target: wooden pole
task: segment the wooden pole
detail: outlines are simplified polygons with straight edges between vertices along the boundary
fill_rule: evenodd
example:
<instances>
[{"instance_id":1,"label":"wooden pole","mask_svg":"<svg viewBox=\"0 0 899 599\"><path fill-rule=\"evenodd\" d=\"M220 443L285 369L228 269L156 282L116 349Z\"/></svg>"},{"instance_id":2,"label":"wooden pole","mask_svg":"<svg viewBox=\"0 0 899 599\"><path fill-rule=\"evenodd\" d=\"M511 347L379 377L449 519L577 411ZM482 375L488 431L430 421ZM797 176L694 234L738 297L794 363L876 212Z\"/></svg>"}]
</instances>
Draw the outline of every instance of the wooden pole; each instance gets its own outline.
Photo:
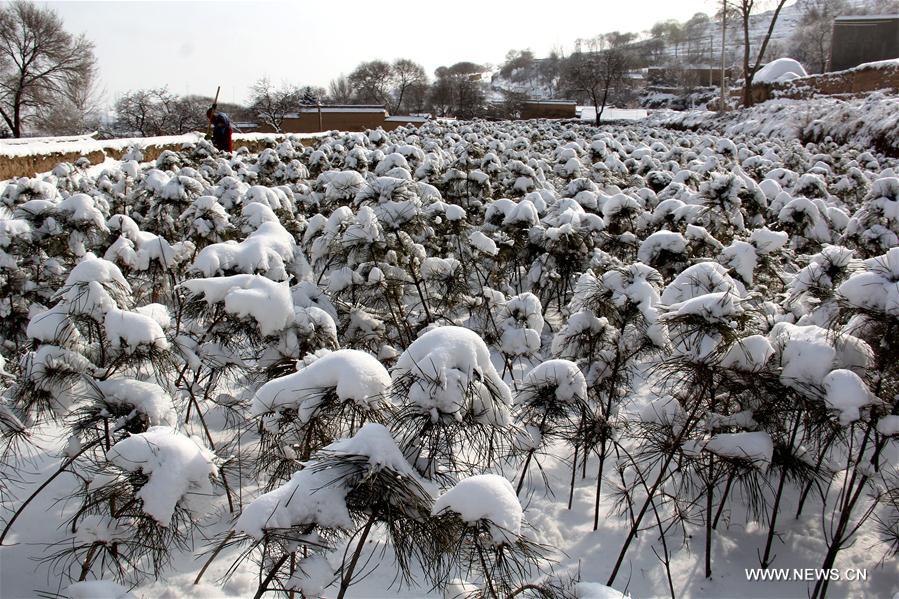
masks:
<instances>
[{"instance_id":1,"label":"wooden pole","mask_svg":"<svg viewBox=\"0 0 899 599\"><path fill-rule=\"evenodd\" d=\"M212 106L213 107L217 106L217 101L219 96L221 87L219 86L218 86ZM208 138L211 134L211 132L212 124L210 120L207 124L207 130L206 135Z\"/></svg>"},{"instance_id":2,"label":"wooden pole","mask_svg":"<svg viewBox=\"0 0 899 599\"><path fill-rule=\"evenodd\" d=\"M721 59L721 94L719 112L727 112L726 83L726 58L725 54L726 36L727 12L727 0L723 0L722 5L722 26Z\"/></svg>"}]
</instances>

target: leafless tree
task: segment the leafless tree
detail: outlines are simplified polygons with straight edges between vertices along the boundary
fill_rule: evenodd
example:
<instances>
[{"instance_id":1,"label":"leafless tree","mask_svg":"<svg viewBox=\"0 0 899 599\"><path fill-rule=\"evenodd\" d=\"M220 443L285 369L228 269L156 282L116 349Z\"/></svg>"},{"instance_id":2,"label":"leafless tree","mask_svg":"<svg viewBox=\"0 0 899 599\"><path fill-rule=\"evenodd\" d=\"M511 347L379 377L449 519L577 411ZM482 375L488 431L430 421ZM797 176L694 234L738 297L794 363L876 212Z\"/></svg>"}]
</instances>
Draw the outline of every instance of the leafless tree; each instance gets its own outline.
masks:
<instances>
[{"instance_id":1,"label":"leafless tree","mask_svg":"<svg viewBox=\"0 0 899 599\"><path fill-rule=\"evenodd\" d=\"M279 88L275 88L268 78L262 78L251 86L251 109L263 123L270 126L277 132L281 132L283 120L287 114L297 111L304 95L295 86L283 85Z\"/></svg>"},{"instance_id":2,"label":"leafless tree","mask_svg":"<svg viewBox=\"0 0 899 599\"><path fill-rule=\"evenodd\" d=\"M598 126L605 108L613 91L622 87L630 63L628 50L622 44L614 43L619 39L604 35L590 40L582 40L579 49L566 60L563 70L563 76L566 88L572 92L589 97L596 111L595 122Z\"/></svg>"},{"instance_id":3,"label":"leafless tree","mask_svg":"<svg viewBox=\"0 0 899 599\"><path fill-rule=\"evenodd\" d=\"M144 136L175 135L204 129L206 125L205 111L213 103L213 98L199 95L179 96L170 92L167 88L133 90L123 95L115 103L116 120L113 129L117 135L137 135ZM246 110L237 105L227 105L220 104L218 108L233 115Z\"/></svg>"},{"instance_id":4,"label":"leafless tree","mask_svg":"<svg viewBox=\"0 0 899 599\"><path fill-rule=\"evenodd\" d=\"M166 111L165 106L175 102L174 96L164 88L157 89L142 89L129 92L120 97L115 103L114 108L116 116L114 130L120 134L137 134L141 136L149 136L162 135L167 132L167 126L165 120Z\"/></svg>"},{"instance_id":5,"label":"leafless tree","mask_svg":"<svg viewBox=\"0 0 899 599\"><path fill-rule=\"evenodd\" d=\"M411 89L416 86L426 85L427 81L427 75L423 67L419 64L407 59L397 59L392 65L392 76L394 84L393 94L394 98L394 103L390 111L395 113L399 112Z\"/></svg>"},{"instance_id":6,"label":"leafless tree","mask_svg":"<svg viewBox=\"0 0 899 599\"><path fill-rule=\"evenodd\" d=\"M101 114L101 103L105 92L100 86L96 67L92 66L86 76L79 81L67 87L54 103L41 111L35 120L35 128L43 134L52 135L62 135L81 134L102 129Z\"/></svg>"},{"instance_id":7,"label":"leafless tree","mask_svg":"<svg viewBox=\"0 0 899 599\"><path fill-rule=\"evenodd\" d=\"M835 17L848 12L849 7L846 0L804 0L800 1L801 15L799 23L790 40L791 51L790 55L801 61L812 72L820 73L826 70L831 48L833 21Z\"/></svg>"},{"instance_id":8,"label":"leafless tree","mask_svg":"<svg viewBox=\"0 0 899 599\"><path fill-rule=\"evenodd\" d=\"M331 100L338 104L346 104L352 101L354 94L354 90L348 78L344 75L341 75L329 83L329 95Z\"/></svg>"},{"instance_id":9,"label":"leafless tree","mask_svg":"<svg viewBox=\"0 0 899 599\"><path fill-rule=\"evenodd\" d=\"M436 112L442 115L451 114L460 118L471 118L482 115L485 111L486 95L483 75L490 70L485 66L469 62L459 62L448 67L442 66L435 70L436 80L432 87L431 94L431 101Z\"/></svg>"},{"instance_id":10,"label":"leafless tree","mask_svg":"<svg viewBox=\"0 0 899 599\"><path fill-rule=\"evenodd\" d=\"M91 75L95 62L92 43L82 35L77 37L65 31L61 20L54 10L23 1L17 1L0 8L0 115L15 137L21 136L27 123L35 118L38 111L44 110L55 102L57 98L82 85L85 78Z\"/></svg>"},{"instance_id":11,"label":"leafless tree","mask_svg":"<svg viewBox=\"0 0 899 599\"><path fill-rule=\"evenodd\" d=\"M360 63L349 76L349 82L356 91L357 99L362 102L381 104L388 104L390 97L390 91L393 87L394 79L393 69L389 63L379 60Z\"/></svg>"},{"instance_id":12,"label":"leafless tree","mask_svg":"<svg viewBox=\"0 0 899 599\"><path fill-rule=\"evenodd\" d=\"M776 0L776 4L765 35L759 48L753 65L749 64L751 60L752 42L750 35L750 23L752 15L765 3L761 0L735 0L735 5L741 21L743 33L743 67L744 83L742 100L745 107L753 106L752 86L755 75L762 63L779 15L787 0Z\"/></svg>"}]
</instances>

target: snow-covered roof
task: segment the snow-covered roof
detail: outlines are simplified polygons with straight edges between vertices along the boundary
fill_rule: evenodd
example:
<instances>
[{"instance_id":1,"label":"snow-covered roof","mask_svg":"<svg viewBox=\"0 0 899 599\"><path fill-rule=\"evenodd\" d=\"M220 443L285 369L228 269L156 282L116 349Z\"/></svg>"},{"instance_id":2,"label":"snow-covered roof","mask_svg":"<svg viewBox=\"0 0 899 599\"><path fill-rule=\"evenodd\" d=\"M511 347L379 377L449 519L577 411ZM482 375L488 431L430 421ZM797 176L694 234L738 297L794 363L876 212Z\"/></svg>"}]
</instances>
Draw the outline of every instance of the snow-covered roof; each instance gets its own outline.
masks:
<instances>
[{"instance_id":1,"label":"snow-covered roof","mask_svg":"<svg viewBox=\"0 0 899 599\"><path fill-rule=\"evenodd\" d=\"M899 68L899 58L895 58L891 59L864 63L846 70L848 71L859 71L877 69L890 69Z\"/></svg>"},{"instance_id":2,"label":"snow-covered roof","mask_svg":"<svg viewBox=\"0 0 899 599\"><path fill-rule=\"evenodd\" d=\"M283 118L299 118L300 113L317 113L320 111L323 113L387 113L386 108L381 105L324 105L320 107L314 106L302 107L296 112L285 114Z\"/></svg>"},{"instance_id":3,"label":"snow-covered roof","mask_svg":"<svg viewBox=\"0 0 899 599\"><path fill-rule=\"evenodd\" d=\"M390 116L385 119L385 121L390 122L425 122L431 119L427 116L417 116L411 115L405 116L401 116Z\"/></svg>"},{"instance_id":4,"label":"snow-covered roof","mask_svg":"<svg viewBox=\"0 0 899 599\"><path fill-rule=\"evenodd\" d=\"M535 99L533 100L528 100L523 103L528 104L539 104L562 105L576 105L576 102L573 100L566 100L562 99L558 100L551 100Z\"/></svg>"},{"instance_id":5,"label":"snow-covered roof","mask_svg":"<svg viewBox=\"0 0 899 599\"><path fill-rule=\"evenodd\" d=\"M899 14L884 14L882 15L853 15L837 16L834 20L838 22L843 22L858 21L863 22L889 20L899 20Z\"/></svg>"}]
</instances>

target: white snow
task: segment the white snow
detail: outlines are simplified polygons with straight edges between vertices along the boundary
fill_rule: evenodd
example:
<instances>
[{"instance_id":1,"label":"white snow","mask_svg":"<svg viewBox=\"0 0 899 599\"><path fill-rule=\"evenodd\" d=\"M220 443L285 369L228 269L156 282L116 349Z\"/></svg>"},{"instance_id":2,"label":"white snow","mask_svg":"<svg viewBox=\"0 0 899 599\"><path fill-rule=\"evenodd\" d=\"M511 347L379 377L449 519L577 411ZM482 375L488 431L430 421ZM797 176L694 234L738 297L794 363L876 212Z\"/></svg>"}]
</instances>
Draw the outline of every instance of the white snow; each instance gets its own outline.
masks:
<instances>
[{"instance_id":1,"label":"white snow","mask_svg":"<svg viewBox=\"0 0 899 599\"><path fill-rule=\"evenodd\" d=\"M469 234L468 240L471 245L478 250L490 256L494 256L499 252L495 242L479 231L474 231Z\"/></svg>"},{"instance_id":2,"label":"white snow","mask_svg":"<svg viewBox=\"0 0 899 599\"><path fill-rule=\"evenodd\" d=\"M885 255L865 261L866 272L856 273L838 287L837 293L854 306L892 316L899 316L899 246L890 249Z\"/></svg>"},{"instance_id":3,"label":"white snow","mask_svg":"<svg viewBox=\"0 0 899 599\"><path fill-rule=\"evenodd\" d=\"M252 414L257 415L294 407L301 422L308 422L324 398L324 391L333 389L340 401L353 401L361 405L365 405L382 397L391 384L390 374L373 356L359 350L345 349L329 353L295 373L269 381L258 390L254 396L251 409Z\"/></svg>"},{"instance_id":4,"label":"white snow","mask_svg":"<svg viewBox=\"0 0 899 599\"><path fill-rule=\"evenodd\" d=\"M113 445L107 455L108 461L128 472L141 472L150 478L136 494L142 501L142 509L164 527L169 526L176 507L179 503L187 509L191 503L198 505L206 504L213 491L210 477L216 477L218 472L215 455L193 438L188 437L168 426L153 426L143 433L130 436ZM188 495L203 497L202 501L188 502Z\"/></svg>"},{"instance_id":5,"label":"white snow","mask_svg":"<svg viewBox=\"0 0 899 599\"><path fill-rule=\"evenodd\" d=\"M757 372L763 369L774 353L774 349L768 339L761 335L752 335L741 339L734 343L719 363L722 367L751 372Z\"/></svg>"},{"instance_id":6,"label":"white snow","mask_svg":"<svg viewBox=\"0 0 899 599\"><path fill-rule=\"evenodd\" d=\"M157 320L140 312L133 312L110 308L106 313L104 321L104 328L112 348L126 347L129 353L133 352L140 346L151 346L161 350L169 348L169 343L162 328Z\"/></svg>"},{"instance_id":7,"label":"white snow","mask_svg":"<svg viewBox=\"0 0 899 599\"><path fill-rule=\"evenodd\" d=\"M756 83L768 83L783 82L807 76L807 72L799 62L791 58L779 58L769 62L763 67L757 71L753 80Z\"/></svg>"},{"instance_id":8,"label":"white snow","mask_svg":"<svg viewBox=\"0 0 899 599\"><path fill-rule=\"evenodd\" d=\"M565 359L552 359L541 363L530 371L525 377L522 383L523 392L517 398L518 403L527 402L529 397L537 393L539 389L544 388L552 389L557 400L568 403L578 400L584 401L587 397L587 386L585 378L577 364Z\"/></svg>"},{"instance_id":9,"label":"white snow","mask_svg":"<svg viewBox=\"0 0 899 599\"><path fill-rule=\"evenodd\" d=\"M459 416L471 409L471 398L468 393L469 386L473 386L477 397L485 397L489 394L485 385L489 385L498 394L499 404L488 408L488 418L505 418L511 401L511 392L491 363L489 350L483 340L473 331L461 327L447 326L430 330L414 341L400 356L391 374L394 381L405 375L413 376L413 382L409 392L409 400L431 414L434 420L441 413Z\"/></svg>"},{"instance_id":10,"label":"white snow","mask_svg":"<svg viewBox=\"0 0 899 599\"><path fill-rule=\"evenodd\" d=\"M576 595L577 599L626 599L630 595L625 595L611 587L599 583L582 581L577 583L576 588Z\"/></svg>"},{"instance_id":11,"label":"white snow","mask_svg":"<svg viewBox=\"0 0 899 599\"><path fill-rule=\"evenodd\" d=\"M228 242L213 244L203 248L192 265L191 269L208 278L217 274L232 271L249 274L260 273L273 280L280 281L287 279L286 265L294 259L296 245L292 235L278 222L264 222L241 243Z\"/></svg>"},{"instance_id":12,"label":"white snow","mask_svg":"<svg viewBox=\"0 0 899 599\"><path fill-rule=\"evenodd\" d=\"M373 471L389 469L398 474L409 476L414 476L414 470L400 450L390 432L385 426L375 423L366 423L356 433L353 437L336 441L328 445L326 449L327 453L367 457Z\"/></svg>"},{"instance_id":13,"label":"white snow","mask_svg":"<svg viewBox=\"0 0 899 599\"><path fill-rule=\"evenodd\" d=\"M250 317L255 320L262 335L272 335L282 330L293 322L294 316L293 302L288 284L276 282L259 275L241 274L231 276L193 279L183 282L180 286L194 295L201 295L209 305L223 301L226 311L239 317Z\"/></svg>"},{"instance_id":14,"label":"white snow","mask_svg":"<svg viewBox=\"0 0 899 599\"><path fill-rule=\"evenodd\" d=\"M461 519L468 524L475 525L485 521L491 524L490 531L493 542L498 545L511 542L520 535L523 516L523 510L511 483L503 477L493 474L483 474L469 477L459 482L435 501L432 511L434 515L446 512L457 513Z\"/></svg>"},{"instance_id":15,"label":"white snow","mask_svg":"<svg viewBox=\"0 0 899 599\"><path fill-rule=\"evenodd\" d=\"M64 591L66 599L134 599L135 597L127 588L115 582L103 580L87 580L76 582L68 586Z\"/></svg>"},{"instance_id":16,"label":"white snow","mask_svg":"<svg viewBox=\"0 0 899 599\"><path fill-rule=\"evenodd\" d=\"M821 381L826 394L825 402L829 408L840 412L839 419L841 424L845 426L861 418L860 409L874 403L874 399L867 386L858 375L850 370L842 369L834 369Z\"/></svg>"},{"instance_id":17,"label":"white snow","mask_svg":"<svg viewBox=\"0 0 899 599\"><path fill-rule=\"evenodd\" d=\"M154 383L128 378L113 378L94 382L97 388L108 403L126 406L132 406L135 411L146 415L151 426L162 425L177 426L177 414L171 397L163 388Z\"/></svg>"},{"instance_id":18,"label":"white snow","mask_svg":"<svg viewBox=\"0 0 899 599\"><path fill-rule=\"evenodd\" d=\"M715 435L706 443L705 449L720 456L726 457L747 459L754 463L766 466L770 464L774 449L773 441L768 433L760 431L756 432L723 433Z\"/></svg>"},{"instance_id":19,"label":"white snow","mask_svg":"<svg viewBox=\"0 0 899 599\"><path fill-rule=\"evenodd\" d=\"M328 528L350 528L353 524L346 505L346 488L341 485L332 484L334 476L331 472L308 467L294 473L288 482L273 490L258 497L245 506L241 514L232 528L260 540L266 529L289 528L296 525L313 524Z\"/></svg>"}]
</instances>

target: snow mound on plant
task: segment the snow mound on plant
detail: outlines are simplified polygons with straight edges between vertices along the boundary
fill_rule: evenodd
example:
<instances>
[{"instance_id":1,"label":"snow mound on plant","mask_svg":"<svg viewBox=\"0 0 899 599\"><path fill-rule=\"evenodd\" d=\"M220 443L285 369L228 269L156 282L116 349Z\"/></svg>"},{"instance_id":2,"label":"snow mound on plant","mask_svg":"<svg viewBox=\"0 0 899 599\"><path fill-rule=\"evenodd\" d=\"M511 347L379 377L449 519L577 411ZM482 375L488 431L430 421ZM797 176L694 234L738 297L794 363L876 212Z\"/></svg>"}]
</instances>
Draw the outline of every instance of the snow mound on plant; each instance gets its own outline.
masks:
<instances>
[{"instance_id":1,"label":"snow mound on plant","mask_svg":"<svg viewBox=\"0 0 899 599\"><path fill-rule=\"evenodd\" d=\"M177 504L189 494L195 494L208 498L213 492L210 477L216 476L218 470L214 453L197 442L168 426L153 426L143 433L133 435L116 443L107 454L108 461L129 472L139 471L148 476L148 480L135 495L143 501L143 511L150 515L163 527L167 527L171 521Z\"/></svg>"},{"instance_id":2,"label":"snow mound on plant","mask_svg":"<svg viewBox=\"0 0 899 599\"><path fill-rule=\"evenodd\" d=\"M861 418L860 409L873 404L876 400L862 379L852 371L844 369L837 369L832 371L824 378L823 385L825 392L825 402L828 407L839 412L840 423L845 426Z\"/></svg>"},{"instance_id":3,"label":"snow mound on plant","mask_svg":"<svg viewBox=\"0 0 899 599\"><path fill-rule=\"evenodd\" d=\"M134 410L147 416L150 426L167 425L174 426L177 422L177 414L170 395L159 385L152 383L129 378L114 378L94 383L107 402L118 405L131 405Z\"/></svg>"},{"instance_id":4,"label":"snow mound on plant","mask_svg":"<svg viewBox=\"0 0 899 599\"><path fill-rule=\"evenodd\" d=\"M695 297L669 306L667 311L662 317L667 320L678 318L692 316L698 317L712 323L730 319L742 313L742 309L736 297L731 292L714 292Z\"/></svg>"},{"instance_id":5,"label":"snow mound on plant","mask_svg":"<svg viewBox=\"0 0 899 599\"><path fill-rule=\"evenodd\" d=\"M292 235L278 222L262 222L258 228L240 243L232 242L215 243L202 249L190 269L207 277L212 277L218 273L233 271L251 274L258 272L273 280L281 281L288 278L285 265L292 261L296 250L296 243Z\"/></svg>"},{"instance_id":6,"label":"snow mound on plant","mask_svg":"<svg viewBox=\"0 0 899 599\"><path fill-rule=\"evenodd\" d=\"M573 362L563 359L552 359L544 362L532 369L525 377L521 387L526 390L519 397L519 402L526 401L528 397L535 395L539 389L553 389L556 399L562 402L569 403L579 400L585 400L587 396L587 387L585 378L579 367Z\"/></svg>"},{"instance_id":7,"label":"snow mound on plant","mask_svg":"<svg viewBox=\"0 0 899 599\"><path fill-rule=\"evenodd\" d=\"M251 414L259 415L288 408L296 409L300 422L308 422L324 398L324 390L333 389L340 401L352 401L364 405L383 395L391 385L390 375L377 359L362 351L350 349L344 349L327 354L295 373L269 381L260 388L254 396L251 408Z\"/></svg>"},{"instance_id":8,"label":"snow mound on plant","mask_svg":"<svg viewBox=\"0 0 899 599\"><path fill-rule=\"evenodd\" d=\"M769 334L769 338L782 367L780 378L783 383L803 390L804 385L821 385L830 371L834 369L854 369L862 370L867 368L873 354L870 347L863 341L851 335L842 335L834 339L828 330L814 325L799 326L784 322L776 324Z\"/></svg>"},{"instance_id":9,"label":"snow mound on plant","mask_svg":"<svg viewBox=\"0 0 899 599\"><path fill-rule=\"evenodd\" d=\"M625 599L627 596L611 587L599 583L589 582L579 582L576 586L575 591L577 599Z\"/></svg>"},{"instance_id":10,"label":"snow mound on plant","mask_svg":"<svg viewBox=\"0 0 899 599\"><path fill-rule=\"evenodd\" d=\"M665 289L662 294L660 300L662 304L670 305L688 300L707 293L720 292L730 292L741 297L745 295L745 289L729 275L726 268L720 264L711 262L701 262L684 269Z\"/></svg>"},{"instance_id":11,"label":"snow mound on plant","mask_svg":"<svg viewBox=\"0 0 899 599\"><path fill-rule=\"evenodd\" d=\"M240 317L251 317L257 322L261 335L271 335L280 331L294 321L294 307L288 283L279 283L259 275L241 274L231 276L194 279L179 284L193 295L202 295L207 303L212 304L224 301L225 311Z\"/></svg>"},{"instance_id":12,"label":"snow mound on plant","mask_svg":"<svg viewBox=\"0 0 899 599\"><path fill-rule=\"evenodd\" d=\"M446 326L430 330L417 339L403 352L393 370L392 377L395 382L406 374L414 379L409 391L409 399L436 418L439 412L460 417L470 407L466 398L469 386L474 386L477 397L487 397L488 391L484 384L489 385L499 397L502 406L495 406L501 410L511 405L511 392L492 364L488 347L478 334L468 329L454 326Z\"/></svg>"},{"instance_id":13,"label":"snow mound on plant","mask_svg":"<svg viewBox=\"0 0 899 599\"><path fill-rule=\"evenodd\" d=\"M351 528L353 523L346 504L346 495L349 490L331 468L321 468L315 460L306 464L303 469L295 473L287 483L259 497L246 506L234 526L234 530L259 539L267 529L280 529L315 524L324 528ZM388 469L399 475L415 476L412 469L398 448L390 432L382 425L368 422L352 438L335 441L321 450L323 455L339 455L366 456L373 471Z\"/></svg>"},{"instance_id":14,"label":"snow mound on plant","mask_svg":"<svg viewBox=\"0 0 899 599\"><path fill-rule=\"evenodd\" d=\"M111 308L106 313L104 321L104 328L112 348L125 347L129 353L133 353L139 346L151 346L164 351L170 346L162 328L157 320L140 312L133 312Z\"/></svg>"},{"instance_id":15,"label":"snow mound on plant","mask_svg":"<svg viewBox=\"0 0 899 599\"><path fill-rule=\"evenodd\" d=\"M757 372L763 369L774 353L774 349L768 339L761 335L752 335L740 339L730 347L719 363L721 367L748 372Z\"/></svg>"},{"instance_id":16,"label":"snow mound on plant","mask_svg":"<svg viewBox=\"0 0 899 599\"><path fill-rule=\"evenodd\" d=\"M756 464L767 466L771 461L774 449L773 441L767 432L739 432L737 433L723 433L715 435L706 443L705 448L709 451L719 456L746 459Z\"/></svg>"},{"instance_id":17,"label":"snow mound on plant","mask_svg":"<svg viewBox=\"0 0 899 599\"><path fill-rule=\"evenodd\" d=\"M399 474L414 476L414 472L411 466L398 447L394 438L386 427L377 423L367 423L361 427L353 437L336 441L328 445L325 449L326 453L355 456L363 456L367 457L372 468L377 471L387 468Z\"/></svg>"},{"instance_id":18,"label":"snow mound on plant","mask_svg":"<svg viewBox=\"0 0 899 599\"><path fill-rule=\"evenodd\" d=\"M875 311L892 316L899 316L899 247L893 247L885 254L875 258L865 260L866 271L855 273L838 287L837 293L849 303L858 308Z\"/></svg>"},{"instance_id":19,"label":"snow mound on plant","mask_svg":"<svg viewBox=\"0 0 899 599\"><path fill-rule=\"evenodd\" d=\"M462 480L435 501L432 511L434 515L444 512L455 512L464 522L474 525L486 520L491 523L491 535L495 544L502 544L508 542L511 535L515 537L520 536L523 511L512 484L500 475L484 474L470 477Z\"/></svg>"},{"instance_id":20,"label":"snow mound on plant","mask_svg":"<svg viewBox=\"0 0 899 599\"><path fill-rule=\"evenodd\" d=\"M778 58L768 63L757 72L753 80L756 83L764 84L790 81L797 78L806 77L808 74L802 65L794 59L790 58Z\"/></svg>"},{"instance_id":21,"label":"snow mound on plant","mask_svg":"<svg viewBox=\"0 0 899 599\"><path fill-rule=\"evenodd\" d=\"M318 470L308 466L302 470L295 472L289 481L276 489L262 495L247 505L234 525L234 530L244 533L256 539L261 539L265 530L289 528L293 526L315 524L327 528L351 528L352 521L346 505L346 488L341 485L333 485L334 473L324 470Z\"/></svg>"}]
</instances>

